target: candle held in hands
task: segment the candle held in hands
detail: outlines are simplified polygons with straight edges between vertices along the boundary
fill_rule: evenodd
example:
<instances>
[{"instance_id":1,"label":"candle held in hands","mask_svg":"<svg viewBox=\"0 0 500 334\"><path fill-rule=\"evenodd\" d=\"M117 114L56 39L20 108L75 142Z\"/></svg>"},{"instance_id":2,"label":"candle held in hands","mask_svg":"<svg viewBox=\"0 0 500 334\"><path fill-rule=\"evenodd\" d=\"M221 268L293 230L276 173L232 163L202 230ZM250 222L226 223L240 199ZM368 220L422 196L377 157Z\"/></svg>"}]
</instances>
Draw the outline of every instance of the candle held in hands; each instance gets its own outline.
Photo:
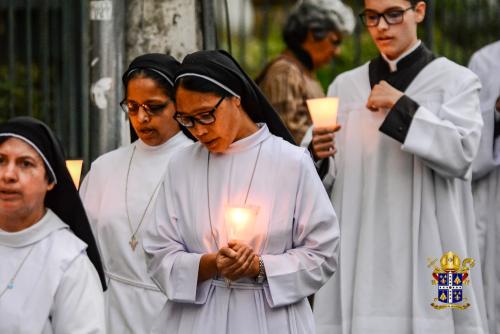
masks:
<instances>
[{"instance_id":1,"label":"candle held in hands","mask_svg":"<svg viewBox=\"0 0 500 334\"><path fill-rule=\"evenodd\" d=\"M339 102L338 97L327 97L323 98L319 98L311 99L306 100L307 106L312 119L313 123L315 127L321 127L332 126L336 124L337 113Z\"/></svg>"},{"instance_id":2,"label":"candle held in hands","mask_svg":"<svg viewBox=\"0 0 500 334\"><path fill-rule=\"evenodd\" d=\"M258 207L252 206L246 206L242 207L238 207L230 206L226 207L225 217L226 223L226 228L228 240L237 240L249 242L254 236L255 232L255 223L258 212Z\"/></svg>"}]
</instances>

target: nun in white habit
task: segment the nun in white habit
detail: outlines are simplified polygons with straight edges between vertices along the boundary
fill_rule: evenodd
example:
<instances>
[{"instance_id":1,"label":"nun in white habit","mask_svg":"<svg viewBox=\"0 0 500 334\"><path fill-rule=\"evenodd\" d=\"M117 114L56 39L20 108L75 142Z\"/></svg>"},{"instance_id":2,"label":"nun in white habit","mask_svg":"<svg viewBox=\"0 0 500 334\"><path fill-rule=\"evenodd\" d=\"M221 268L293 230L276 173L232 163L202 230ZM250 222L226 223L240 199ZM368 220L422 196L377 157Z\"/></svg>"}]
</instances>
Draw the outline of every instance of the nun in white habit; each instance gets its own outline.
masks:
<instances>
[{"instance_id":1,"label":"nun in white habit","mask_svg":"<svg viewBox=\"0 0 500 334\"><path fill-rule=\"evenodd\" d=\"M105 333L103 288L105 284L99 256L86 215L76 189L66 168L62 151L57 140L46 125L32 118L18 117L0 125L0 333L40 333L44 334L61 333Z\"/></svg>"},{"instance_id":2,"label":"nun in white habit","mask_svg":"<svg viewBox=\"0 0 500 334\"><path fill-rule=\"evenodd\" d=\"M106 293L106 316L108 333L149 333L154 320L166 302L166 296L151 280L147 272L145 255L141 240L143 231L150 222L152 209L168 161L174 152L193 143L180 129L173 117L175 110L173 99L173 87L174 75L180 64L171 56L156 53L142 55L133 60L122 77L126 95L121 105L130 120L132 137L136 140L130 144L105 154L94 161L81 186L80 193L101 252L109 287Z\"/></svg>"},{"instance_id":3,"label":"nun in white habit","mask_svg":"<svg viewBox=\"0 0 500 334\"><path fill-rule=\"evenodd\" d=\"M482 48L473 55L468 67L478 75L482 83L482 88L480 94L481 110L484 124L479 151L473 165L473 192L481 258L481 267L483 275L488 322L491 333L500 333L500 202L500 108L499 104L500 94L500 40Z\"/></svg>"},{"instance_id":4,"label":"nun in white habit","mask_svg":"<svg viewBox=\"0 0 500 334\"><path fill-rule=\"evenodd\" d=\"M311 308L306 297L316 292L336 270L339 232L336 216L307 151L291 144L293 140L276 113L253 82L229 54L223 51L200 51L185 57L176 80L177 121L189 129L199 142L177 153L170 161L156 204L154 223L148 225L144 238L144 247L148 255L149 271L156 283L167 293L168 301L154 326L153 333L287 334L292 333L310 334L315 332ZM241 214L255 217L237 226L229 213L237 207L248 209Z\"/></svg>"}]
</instances>

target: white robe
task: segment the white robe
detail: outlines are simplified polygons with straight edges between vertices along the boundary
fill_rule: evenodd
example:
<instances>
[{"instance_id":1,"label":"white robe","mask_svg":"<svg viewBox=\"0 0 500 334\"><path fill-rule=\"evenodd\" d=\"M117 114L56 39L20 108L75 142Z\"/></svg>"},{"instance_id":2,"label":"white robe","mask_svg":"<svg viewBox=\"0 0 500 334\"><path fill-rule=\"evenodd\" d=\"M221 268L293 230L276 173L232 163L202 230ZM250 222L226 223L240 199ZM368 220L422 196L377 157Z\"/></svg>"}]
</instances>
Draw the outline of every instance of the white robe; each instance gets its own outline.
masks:
<instances>
[{"instance_id":1,"label":"white robe","mask_svg":"<svg viewBox=\"0 0 500 334\"><path fill-rule=\"evenodd\" d=\"M473 165L473 185L474 204L479 235L479 243L480 249L489 327L491 333L500 333L500 192L500 137L494 138L494 123L500 121L500 112L495 111L496 100L500 95L500 40L487 46L477 52L472 57L468 67L478 75L482 83L482 89L480 94L481 108L484 124L479 153Z\"/></svg>"},{"instance_id":2,"label":"white robe","mask_svg":"<svg viewBox=\"0 0 500 334\"><path fill-rule=\"evenodd\" d=\"M315 331L311 309L306 297L317 291L336 270L339 233L336 216L327 195L315 170L311 159L304 149L296 147L271 134L263 124L257 133L233 143L224 154L211 154L209 180L211 221L214 229L212 234L208 217L207 163L208 151L198 143L180 152L170 161L164 184L158 197L154 224L149 225L144 238L144 248L150 256L149 267L154 279L166 292L169 299L155 327L154 333L283 334L309 334ZM198 284L197 279L200 259L203 254L217 251L216 238L219 248L228 243L224 221L224 208L227 204L242 205L248 189L255 160L261 142L262 147L247 200L247 205L256 205L260 208L255 225L255 232L250 243L255 252L262 255L267 277L267 283L258 284L252 279L243 279L227 287L221 279L210 279Z\"/></svg>"},{"instance_id":3,"label":"white robe","mask_svg":"<svg viewBox=\"0 0 500 334\"><path fill-rule=\"evenodd\" d=\"M486 326L482 280L479 265L470 271L470 286L465 286L464 291L472 306L465 310L436 310L430 305L437 296L437 286L432 284L432 268L427 267L427 258L440 259L444 252L453 251L462 259L469 257L480 263L470 185L471 163L477 151L482 123L479 107L479 81L472 72L443 58L438 58L426 66L417 76L406 90L407 95L421 105L414 116L403 145L378 130L386 115L386 111L370 112L365 105L371 90L367 64L338 76L329 88L328 96L340 96L339 123L343 126L336 138L338 152L335 158L337 173L332 196L332 200L340 222L342 238L338 273L316 294L314 307L318 333L484 333Z\"/></svg>"},{"instance_id":4,"label":"white robe","mask_svg":"<svg viewBox=\"0 0 500 334\"><path fill-rule=\"evenodd\" d=\"M153 322L165 303L166 297L151 280L147 272L146 261L141 239L144 230L150 221L152 209L158 191L153 195L155 188L160 183L168 161L174 152L192 143L181 131L180 132L160 146L149 146L140 140L129 145L105 154L94 161L89 172L82 183L80 194L91 224L100 251L108 282L108 289L105 294L107 328L109 333L149 333ZM135 151L130 170L128 185L128 208L133 229L136 229L150 199L150 204L137 235L139 243L133 252L129 243L132 234L128 223L125 202L125 186L128 167L134 146Z\"/></svg>"},{"instance_id":5,"label":"white robe","mask_svg":"<svg viewBox=\"0 0 500 334\"><path fill-rule=\"evenodd\" d=\"M101 283L94 267L85 253L87 245L75 236L69 229L50 209L40 221L28 228L19 232L11 233L0 230L0 293L4 290L26 256L25 262L19 270L12 289L8 289L0 298L0 334L32 333L50 334L55 333L90 334L105 333L104 300ZM31 253L27 256L33 246Z\"/></svg>"}]
</instances>

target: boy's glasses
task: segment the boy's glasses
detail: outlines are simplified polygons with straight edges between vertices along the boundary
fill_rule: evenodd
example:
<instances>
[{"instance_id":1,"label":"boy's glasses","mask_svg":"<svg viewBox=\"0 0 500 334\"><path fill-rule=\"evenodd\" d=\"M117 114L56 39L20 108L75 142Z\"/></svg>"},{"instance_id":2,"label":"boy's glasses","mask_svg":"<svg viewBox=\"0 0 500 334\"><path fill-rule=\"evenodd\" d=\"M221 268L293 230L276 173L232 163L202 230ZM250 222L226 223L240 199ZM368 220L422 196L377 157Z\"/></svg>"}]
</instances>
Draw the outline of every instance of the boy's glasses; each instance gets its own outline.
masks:
<instances>
[{"instance_id":1,"label":"boy's glasses","mask_svg":"<svg viewBox=\"0 0 500 334\"><path fill-rule=\"evenodd\" d=\"M406 11L413 9L413 6L410 7L405 9L391 9L382 13L379 13L372 10L366 10L362 12L359 16L364 26L369 27L374 27L378 26L381 16L388 25L395 25L399 24L403 22L404 15Z\"/></svg>"}]
</instances>

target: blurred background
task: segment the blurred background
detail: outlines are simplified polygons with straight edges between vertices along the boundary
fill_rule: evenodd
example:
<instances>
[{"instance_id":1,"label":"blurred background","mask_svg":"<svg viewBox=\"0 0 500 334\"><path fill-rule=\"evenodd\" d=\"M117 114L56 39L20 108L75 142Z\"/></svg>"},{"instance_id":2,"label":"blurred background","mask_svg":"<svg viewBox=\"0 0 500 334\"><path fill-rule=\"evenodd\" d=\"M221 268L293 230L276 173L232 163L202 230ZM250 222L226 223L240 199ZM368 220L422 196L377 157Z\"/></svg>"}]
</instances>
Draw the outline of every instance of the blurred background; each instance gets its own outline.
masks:
<instances>
[{"instance_id":1,"label":"blurred background","mask_svg":"<svg viewBox=\"0 0 500 334\"><path fill-rule=\"evenodd\" d=\"M186 54L195 50L221 48L230 51L254 79L266 63L281 52L285 47L280 34L287 15L296 1L273 0L64 0L0 0L0 121L19 115L32 115L45 121L54 129L65 147L68 157L84 159L86 168L94 158L128 141L128 127L125 116L117 105L123 97L121 74L130 60L139 54L147 52L168 52L180 59ZM465 66L474 51L500 38L500 0L427 0L428 11L426 19L420 27L419 36L436 54L445 56ZM337 74L362 64L378 54L367 33L358 21L353 35L344 38L341 55L331 65L318 71L318 77L325 89ZM353 9L355 14L361 12L363 0L345 0Z\"/></svg>"}]
</instances>

